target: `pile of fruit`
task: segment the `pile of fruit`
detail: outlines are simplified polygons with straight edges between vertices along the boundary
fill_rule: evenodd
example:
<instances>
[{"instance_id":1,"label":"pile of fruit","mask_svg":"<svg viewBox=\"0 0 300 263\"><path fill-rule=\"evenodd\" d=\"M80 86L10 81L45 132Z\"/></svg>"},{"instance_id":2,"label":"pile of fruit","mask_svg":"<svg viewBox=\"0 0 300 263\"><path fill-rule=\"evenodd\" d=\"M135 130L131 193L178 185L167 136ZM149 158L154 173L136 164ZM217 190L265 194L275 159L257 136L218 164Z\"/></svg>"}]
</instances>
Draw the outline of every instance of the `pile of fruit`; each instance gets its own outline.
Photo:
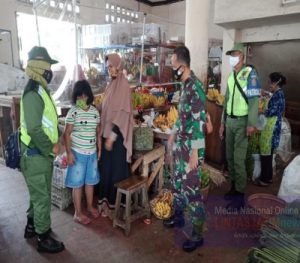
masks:
<instances>
[{"instance_id":1,"label":"pile of fruit","mask_svg":"<svg viewBox=\"0 0 300 263\"><path fill-rule=\"evenodd\" d=\"M153 122L153 126L156 128L158 128L164 132L165 131L168 129L172 129L172 128L175 124L178 117L178 112L174 106L172 106L166 115L161 114L156 117Z\"/></svg>"},{"instance_id":2,"label":"pile of fruit","mask_svg":"<svg viewBox=\"0 0 300 263\"><path fill-rule=\"evenodd\" d=\"M162 190L162 192L155 198L150 202L150 206L153 213L158 219L167 219L171 216L172 212L173 194L168 190Z\"/></svg>"},{"instance_id":3,"label":"pile of fruit","mask_svg":"<svg viewBox=\"0 0 300 263\"><path fill-rule=\"evenodd\" d=\"M166 97L164 96L159 96L148 93L135 92L133 93L132 94L132 104L134 109L138 107L140 107L144 109L152 108L156 108L164 106L166 103Z\"/></svg>"},{"instance_id":4,"label":"pile of fruit","mask_svg":"<svg viewBox=\"0 0 300 263\"><path fill-rule=\"evenodd\" d=\"M264 112L266 109L268 104L268 100L270 100L266 97L261 97L259 100L259 112Z\"/></svg>"},{"instance_id":5,"label":"pile of fruit","mask_svg":"<svg viewBox=\"0 0 300 263\"><path fill-rule=\"evenodd\" d=\"M96 107L100 105L102 103L104 96L104 94L96 94L98 95L94 95L94 99L93 103Z\"/></svg>"},{"instance_id":6,"label":"pile of fruit","mask_svg":"<svg viewBox=\"0 0 300 263\"><path fill-rule=\"evenodd\" d=\"M99 73L97 69L94 67L92 67L86 71L85 72L86 75L88 80L96 80Z\"/></svg>"},{"instance_id":7,"label":"pile of fruit","mask_svg":"<svg viewBox=\"0 0 300 263\"><path fill-rule=\"evenodd\" d=\"M209 100L214 101L218 104L221 105L225 104L224 103L225 98L224 95L220 94L219 90L214 88L209 88L207 92L207 97Z\"/></svg>"}]
</instances>

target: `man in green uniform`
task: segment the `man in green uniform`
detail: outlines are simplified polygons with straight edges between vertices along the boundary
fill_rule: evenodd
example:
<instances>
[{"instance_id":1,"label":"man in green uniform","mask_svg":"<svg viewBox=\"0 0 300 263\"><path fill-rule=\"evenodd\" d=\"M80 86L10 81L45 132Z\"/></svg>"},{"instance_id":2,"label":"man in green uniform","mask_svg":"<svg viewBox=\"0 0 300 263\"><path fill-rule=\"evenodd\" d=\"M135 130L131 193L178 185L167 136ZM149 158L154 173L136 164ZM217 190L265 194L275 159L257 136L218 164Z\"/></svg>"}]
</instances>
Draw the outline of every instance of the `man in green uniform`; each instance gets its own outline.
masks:
<instances>
[{"instance_id":1,"label":"man in green uniform","mask_svg":"<svg viewBox=\"0 0 300 263\"><path fill-rule=\"evenodd\" d=\"M174 133L169 137L168 146L171 151L176 137L175 166L175 172L173 178L174 214L170 219L164 221L164 226L169 228L174 227L184 227L184 213L186 210L191 220L193 226L192 233L183 244L183 251L190 252L203 245L203 226L205 219L205 214L202 196L200 191L201 179L201 172L200 165L204 158L205 142L203 128L205 121L205 105L206 95L202 88L202 83L194 74L190 68L190 55L189 50L185 47L179 47L174 50L174 53L171 59L175 78L183 83L181 90L181 96L178 109L179 111L179 116L174 129Z\"/></svg>"},{"instance_id":2,"label":"man in green uniform","mask_svg":"<svg viewBox=\"0 0 300 263\"><path fill-rule=\"evenodd\" d=\"M56 253L64 250L64 244L56 240L51 237L51 221L50 217L51 203L51 189L53 165L54 156L58 154L60 150L58 142L58 121L56 107L47 88L48 83L50 83L52 76L51 65L58 62L51 59L46 49L42 47L33 47L29 53L28 66L27 64L26 73L30 78L24 90L21 101L20 117L21 133L21 170L24 176L29 191L30 199L30 204L27 213L27 223L24 236L26 238L31 238L38 235L38 243L37 250L40 252Z\"/></svg>"},{"instance_id":3,"label":"man in green uniform","mask_svg":"<svg viewBox=\"0 0 300 263\"><path fill-rule=\"evenodd\" d=\"M225 97L224 110L219 133L221 138L223 137L224 129L226 127L226 156L228 164L229 176L232 186L229 192L225 194L224 198L231 201L227 206L228 209L236 209L238 210L244 206L244 195L247 182L247 178L245 164L248 142L248 136L251 136L255 130L257 122L259 98L260 92L260 85L256 70L251 66L246 66L244 63L244 46L240 43L236 43L232 49L225 54L230 56L230 64L234 71L229 75Z\"/></svg>"}]
</instances>

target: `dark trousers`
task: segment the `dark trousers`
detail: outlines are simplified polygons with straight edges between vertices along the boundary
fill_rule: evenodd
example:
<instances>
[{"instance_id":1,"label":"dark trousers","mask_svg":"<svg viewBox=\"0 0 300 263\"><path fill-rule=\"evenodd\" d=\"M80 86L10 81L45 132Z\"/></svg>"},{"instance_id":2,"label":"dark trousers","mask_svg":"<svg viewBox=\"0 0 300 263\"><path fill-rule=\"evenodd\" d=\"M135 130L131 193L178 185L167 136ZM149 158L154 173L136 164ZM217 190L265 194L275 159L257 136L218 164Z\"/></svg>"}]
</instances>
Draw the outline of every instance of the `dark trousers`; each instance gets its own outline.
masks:
<instances>
[{"instance_id":1,"label":"dark trousers","mask_svg":"<svg viewBox=\"0 0 300 263\"><path fill-rule=\"evenodd\" d=\"M273 150L272 148L271 155L262 155L260 156L261 162L261 175L260 180L265 183L270 183L268 182L272 181L273 173Z\"/></svg>"}]
</instances>

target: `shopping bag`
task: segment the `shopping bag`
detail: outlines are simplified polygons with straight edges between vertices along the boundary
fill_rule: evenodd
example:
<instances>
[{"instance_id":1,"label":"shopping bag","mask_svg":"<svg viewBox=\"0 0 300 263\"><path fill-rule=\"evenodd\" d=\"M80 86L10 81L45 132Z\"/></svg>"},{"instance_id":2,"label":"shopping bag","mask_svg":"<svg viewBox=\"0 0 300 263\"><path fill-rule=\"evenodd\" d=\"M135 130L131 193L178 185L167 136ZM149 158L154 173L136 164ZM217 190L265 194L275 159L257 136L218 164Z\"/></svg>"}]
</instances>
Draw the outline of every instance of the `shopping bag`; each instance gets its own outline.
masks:
<instances>
[{"instance_id":1,"label":"shopping bag","mask_svg":"<svg viewBox=\"0 0 300 263\"><path fill-rule=\"evenodd\" d=\"M153 150L154 136L152 128L148 127L137 126L139 127L134 127L133 134L133 149L142 151L145 150Z\"/></svg>"}]
</instances>

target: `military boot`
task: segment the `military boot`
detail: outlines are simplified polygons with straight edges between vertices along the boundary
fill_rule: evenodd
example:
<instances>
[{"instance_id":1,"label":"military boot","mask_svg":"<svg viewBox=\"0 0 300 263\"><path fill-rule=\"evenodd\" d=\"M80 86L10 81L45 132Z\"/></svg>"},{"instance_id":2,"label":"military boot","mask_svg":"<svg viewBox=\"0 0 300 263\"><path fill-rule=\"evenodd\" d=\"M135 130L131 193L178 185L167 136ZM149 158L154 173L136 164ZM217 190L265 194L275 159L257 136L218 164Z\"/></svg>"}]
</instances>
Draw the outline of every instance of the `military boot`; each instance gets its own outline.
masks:
<instances>
[{"instance_id":1,"label":"military boot","mask_svg":"<svg viewBox=\"0 0 300 263\"><path fill-rule=\"evenodd\" d=\"M242 209L245 205L244 197L244 193L238 192L236 192L233 199L232 200L226 207L227 210L232 211L240 211L240 209Z\"/></svg>"},{"instance_id":2,"label":"military boot","mask_svg":"<svg viewBox=\"0 0 300 263\"><path fill-rule=\"evenodd\" d=\"M34 224L33 218L29 217L27 217L27 222L24 233L24 237L25 239L29 239L35 237L36 235Z\"/></svg>"},{"instance_id":3,"label":"military boot","mask_svg":"<svg viewBox=\"0 0 300 263\"><path fill-rule=\"evenodd\" d=\"M236 191L235 187L234 182L231 182L231 189L224 195L224 199L230 201L228 200L232 200L234 197L236 193Z\"/></svg>"},{"instance_id":4,"label":"military boot","mask_svg":"<svg viewBox=\"0 0 300 263\"><path fill-rule=\"evenodd\" d=\"M38 242L37 251L39 252L54 253L58 253L64 250L64 248L65 248L63 243L52 238L48 229L45 233L41 234L38 235Z\"/></svg>"},{"instance_id":5,"label":"military boot","mask_svg":"<svg viewBox=\"0 0 300 263\"><path fill-rule=\"evenodd\" d=\"M180 228L184 227L185 223L184 214L182 210L175 210L174 216L173 214L169 219L165 220L163 220L163 225L167 228L172 228L176 227Z\"/></svg>"},{"instance_id":6,"label":"military boot","mask_svg":"<svg viewBox=\"0 0 300 263\"><path fill-rule=\"evenodd\" d=\"M193 225L192 233L190 237L183 243L182 248L185 252L191 252L202 246L204 242L203 237L203 224L199 225Z\"/></svg>"}]
</instances>

